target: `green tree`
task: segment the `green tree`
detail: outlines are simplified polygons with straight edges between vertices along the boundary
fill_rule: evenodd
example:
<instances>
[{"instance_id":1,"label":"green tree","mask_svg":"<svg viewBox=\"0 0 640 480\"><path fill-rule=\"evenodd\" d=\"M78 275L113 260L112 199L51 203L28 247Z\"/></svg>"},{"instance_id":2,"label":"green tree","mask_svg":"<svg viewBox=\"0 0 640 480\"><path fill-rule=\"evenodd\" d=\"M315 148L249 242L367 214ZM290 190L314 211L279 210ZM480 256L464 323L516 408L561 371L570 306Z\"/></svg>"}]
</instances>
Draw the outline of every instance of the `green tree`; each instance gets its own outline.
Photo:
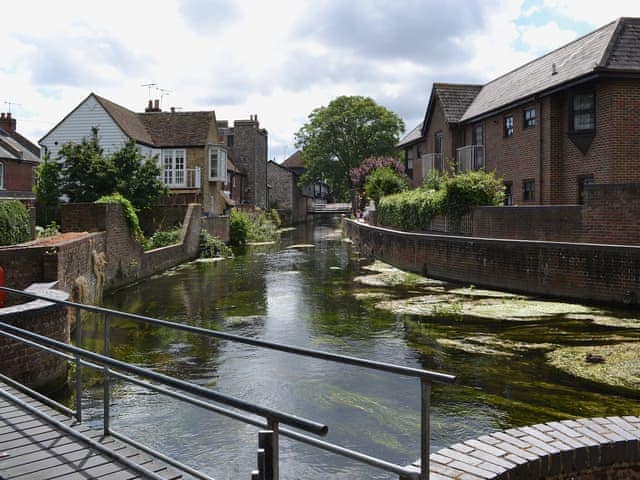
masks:
<instances>
[{"instance_id":1,"label":"green tree","mask_svg":"<svg viewBox=\"0 0 640 480\"><path fill-rule=\"evenodd\" d=\"M34 187L37 201L44 206L51 207L57 206L61 195L60 184L60 164L50 159L50 155L47 153L42 161L36 169L36 182Z\"/></svg>"},{"instance_id":2,"label":"green tree","mask_svg":"<svg viewBox=\"0 0 640 480\"><path fill-rule=\"evenodd\" d=\"M143 210L151 206L160 195L168 193L161 181L159 168L154 160L140 154L134 141L130 140L123 148L111 155L105 156L99 144L97 129L93 129L91 139L85 139L79 144L67 143L60 149L59 158L63 163L60 175L60 191L68 196L71 202L92 202L104 196L118 193L130 201L137 210Z\"/></svg>"},{"instance_id":3,"label":"green tree","mask_svg":"<svg viewBox=\"0 0 640 480\"><path fill-rule=\"evenodd\" d=\"M378 205L381 197L405 191L408 187L406 181L394 170L390 167L382 167L372 171L367 178L365 182L364 189L366 196L372 200Z\"/></svg>"},{"instance_id":4,"label":"green tree","mask_svg":"<svg viewBox=\"0 0 640 480\"><path fill-rule=\"evenodd\" d=\"M303 160L307 169L301 180L304 184L322 180L329 184L336 198L347 200L352 185L349 173L351 169L358 166L368 157L393 155L400 134L404 129L404 122L395 114L368 97L354 96L341 96L331 101L328 105L313 110L309 116L306 124L295 134L297 147L302 150Z\"/></svg>"}]
</instances>

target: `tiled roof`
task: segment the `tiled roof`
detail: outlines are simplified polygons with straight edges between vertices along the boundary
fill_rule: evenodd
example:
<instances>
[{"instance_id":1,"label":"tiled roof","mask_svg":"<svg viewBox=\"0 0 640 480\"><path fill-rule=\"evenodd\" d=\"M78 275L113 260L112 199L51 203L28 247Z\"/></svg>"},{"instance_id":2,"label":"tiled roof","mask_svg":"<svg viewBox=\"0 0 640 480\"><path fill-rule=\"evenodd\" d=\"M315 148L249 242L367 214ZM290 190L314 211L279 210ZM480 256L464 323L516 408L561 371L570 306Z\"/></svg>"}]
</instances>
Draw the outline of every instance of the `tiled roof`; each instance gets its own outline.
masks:
<instances>
[{"instance_id":1,"label":"tiled roof","mask_svg":"<svg viewBox=\"0 0 640 480\"><path fill-rule=\"evenodd\" d=\"M0 158L35 162L39 162L39 150L31 142L21 135L14 132L8 132L0 128Z\"/></svg>"},{"instance_id":2,"label":"tiled roof","mask_svg":"<svg viewBox=\"0 0 640 480\"><path fill-rule=\"evenodd\" d=\"M282 161L282 165L289 168L300 167L304 167L303 163L302 158L301 152L299 150L290 155L283 163Z\"/></svg>"},{"instance_id":3,"label":"tiled roof","mask_svg":"<svg viewBox=\"0 0 640 480\"><path fill-rule=\"evenodd\" d=\"M153 141L145 126L140 119L138 114L104 98L94 94L96 99L124 132L127 135L138 142L153 146Z\"/></svg>"},{"instance_id":4,"label":"tiled roof","mask_svg":"<svg viewBox=\"0 0 640 480\"><path fill-rule=\"evenodd\" d=\"M211 123L215 117L213 111L178 112L161 112L137 113L99 96L95 95L96 98L126 135L138 142L157 147L175 147L202 146L206 144Z\"/></svg>"},{"instance_id":5,"label":"tiled roof","mask_svg":"<svg viewBox=\"0 0 640 480\"><path fill-rule=\"evenodd\" d=\"M640 70L640 18L620 18L614 37L610 43L610 47L601 63L601 67L612 70L632 70L636 71Z\"/></svg>"},{"instance_id":6,"label":"tiled roof","mask_svg":"<svg viewBox=\"0 0 640 480\"><path fill-rule=\"evenodd\" d=\"M440 100L445 116L445 120L449 123L455 123L460 121L468 107L470 106L483 87L483 85L461 84L434 83L433 90Z\"/></svg>"},{"instance_id":7,"label":"tiled roof","mask_svg":"<svg viewBox=\"0 0 640 480\"><path fill-rule=\"evenodd\" d=\"M398 148L408 145L422 138L422 134L421 132L423 123L422 122L409 132L400 140L396 146Z\"/></svg>"},{"instance_id":8,"label":"tiled roof","mask_svg":"<svg viewBox=\"0 0 640 480\"><path fill-rule=\"evenodd\" d=\"M213 112L201 111L195 112L161 112L143 113L137 114L149 133L151 137L153 145L159 147L175 147L202 146L206 144L211 123L214 118Z\"/></svg>"},{"instance_id":9,"label":"tiled roof","mask_svg":"<svg viewBox=\"0 0 640 480\"><path fill-rule=\"evenodd\" d=\"M520 67L484 85L462 117L461 121L472 119L514 102L528 98L538 93L560 85L594 71L610 51L609 59L612 63L611 68L617 68L621 65L633 64L635 69L639 68L638 61L640 56L637 40L637 19L620 19L619 21L610 23L574 41ZM612 48L608 48L619 22L630 25L618 39L619 46ZM629 61L630 56L634 56L634 61ZM631 48L635 38L635 48Z\"/></svg>"}]
</instances>

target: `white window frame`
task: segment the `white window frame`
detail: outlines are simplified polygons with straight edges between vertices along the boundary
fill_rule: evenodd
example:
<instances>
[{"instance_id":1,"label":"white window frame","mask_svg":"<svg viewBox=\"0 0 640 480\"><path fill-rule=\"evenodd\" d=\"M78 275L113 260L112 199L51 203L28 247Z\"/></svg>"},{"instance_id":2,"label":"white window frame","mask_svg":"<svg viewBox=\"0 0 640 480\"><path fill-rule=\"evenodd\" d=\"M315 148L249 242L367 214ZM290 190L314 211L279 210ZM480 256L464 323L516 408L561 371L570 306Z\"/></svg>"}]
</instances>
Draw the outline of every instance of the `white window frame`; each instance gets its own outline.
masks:
<instances>
[{"instance_id":1,"label":"white window frame","mask_svg":"<svg viewBox=\"0 0 640 480\"><path fill-rule=\"evenodd\" d=\"M166 186L175 188L186 187L187 183L186 158L186 149L162 149L160 157L160 161L161 177L162 181Z\"/></svg>"},{"instance_id":2,"label":"white window frame","mask_svg":"<svg viewBox=\"0 0 640 480\"><path fill-rule=\"evenodd\" d=\"M5 175L5 163L0 161L0 190L5 190L5 183L4 179Z\"/></svg>"},{"instance_id":3,"label":"white window frame","mask_svg":"<svg viewBox=\"0 0 640 480\"><path fill-rule=\"evenodd\" d=\"M209 146L208 155L208 181L216 181L225 182L227 179L227 150L220 146ZM215 173L213 170L213 163L215 160Z\"/></svg>"}]
</instances>

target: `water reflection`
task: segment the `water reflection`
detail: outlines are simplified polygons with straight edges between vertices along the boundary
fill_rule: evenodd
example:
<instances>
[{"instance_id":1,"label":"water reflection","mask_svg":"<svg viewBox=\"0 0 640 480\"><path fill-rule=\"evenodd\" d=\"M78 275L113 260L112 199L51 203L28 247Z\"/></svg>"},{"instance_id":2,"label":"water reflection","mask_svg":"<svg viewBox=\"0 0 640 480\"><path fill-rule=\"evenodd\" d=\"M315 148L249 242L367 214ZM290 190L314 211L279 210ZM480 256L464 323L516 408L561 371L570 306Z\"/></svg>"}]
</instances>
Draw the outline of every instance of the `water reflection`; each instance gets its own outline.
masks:
<instances>
[{"instance_id":1,"label":"water reflection","mask_svg":"<svg viewBox=\"0 0 640 480\"><path fill-rule=\"evenodd\" d=\"M336 223L305 225L285 235L281 245L257 247L231 261L188 264L105 297L105 305L127 311L258 338L457 374L458 384L434 388L432 423L434 449L501 428L579 416L640 413L636 400L619 396L577 381L546 365L542 343L569 345L599 341L612 334L639 340L639 330L622 330L577 319L514 322L476 321L470 323L454 319L432 319L375 308L376 300L382 293L396 299L425 294L418 286L392 289L354 283L364 262L350 244L342 241ZM405 465L418 457L418 383L414 380L256 348L127 321L112 322L112 352L115 357L149 367L254 402L327 423L330 428L329 440ZM247 478L255 463L256 429L131 385L117 384L113 396L113 427L220 479ZM380 479L396 477L282 438L282 478ZM84 401L87 415L98 424L102 411L99 375L89 376ZM100 319L86 321L86 345L100 352L102 343ZM485 353L511 341L508 357ZM285 248L295 244L314 244L313 248ZM486 350L466 348L475 341Z\"/></svg>"}]
</instances>

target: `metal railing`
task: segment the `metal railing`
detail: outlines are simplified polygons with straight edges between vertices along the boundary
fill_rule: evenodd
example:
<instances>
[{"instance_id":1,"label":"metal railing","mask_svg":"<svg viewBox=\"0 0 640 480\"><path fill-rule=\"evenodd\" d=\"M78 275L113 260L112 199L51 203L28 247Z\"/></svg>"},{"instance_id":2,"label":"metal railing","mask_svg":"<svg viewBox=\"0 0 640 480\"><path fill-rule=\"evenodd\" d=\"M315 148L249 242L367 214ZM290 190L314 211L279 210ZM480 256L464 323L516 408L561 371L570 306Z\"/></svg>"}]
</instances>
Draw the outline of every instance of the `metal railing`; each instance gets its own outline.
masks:
<instances>
[{"instance_id":1,"label":"metal railing","mask_svg":"<svg viewBox=\"0 0 640 480\"><path fill-rule=\"evenodd\" d=\"M444 172L444 157L442 153L429 153L422 155L421 159L422 165L422 169L423 179L426 178L430 171L435 170L439 172Z\"/></svg>"},{"instance_id":2,"label":"metal railing","mask_svg":"<svg viewBox=\"0 0 640 480\"><path fill-rule=\"evenodd\" d=\"M483 145L468 145L457 149L457 166L458 172L471 171L484 169L485 163L485 151Z\"/></svg>"},{"instance_id":3,"label":"metal railing","mask_svg":"<svg viewBox=\"0 0 640 480\"><path fill-rule=\"evenodd\" d=\"M170 188L186 188L193 189L201 187L201 167L197 167L192 169L165 169L162 173L162 180L165 185Z\"/></svg>"},{"instance_id":4,"label":"metal railing","mask_svg":"<svg viewBox=\"0 0 640 480\"><path fill-rule=\"evenodd\" d=\"M258 470L252 473L252 479L279 479L279 435L361 462L385 471L397 474L403 479L425 480L429 478L430 430L430 409L432 382L452 383L456 379L453 375L387 363L261 340L125 312L56 299L45 296L0 286L0 291L52 302L73 309L76 321L75 338L76 345L82 345L82 311L102 314L104 321L104 350L102 355L79 348L0 322L0 334L62 356L76 363L76 376L75 380L76 400L75 410L70 410L60 404L62 411L75 416L79 422L82 418L81 392L82 388L82 366L102 370L104 374L104 401L103 424L104 434L120 439L198 478L208 480L212 478L127 437L114 431L110 425L110 391L111 377L124 380L266 430L259 431ZM110 325L112 316L135 321L282 352L411 377L419 379L421 400L420 470L403 466L294 431L279 425L285 424L303 431L323 436L328 432L328 427L324 424L258 405L187 382L111 358L110 353ZM186 395L182 391L236 409L232 410ZM131 374L171 387L176 390L142 381L125 373ZM241 412L248 413L262 417L262 421Z\"/></svg>"}]
</instances>

